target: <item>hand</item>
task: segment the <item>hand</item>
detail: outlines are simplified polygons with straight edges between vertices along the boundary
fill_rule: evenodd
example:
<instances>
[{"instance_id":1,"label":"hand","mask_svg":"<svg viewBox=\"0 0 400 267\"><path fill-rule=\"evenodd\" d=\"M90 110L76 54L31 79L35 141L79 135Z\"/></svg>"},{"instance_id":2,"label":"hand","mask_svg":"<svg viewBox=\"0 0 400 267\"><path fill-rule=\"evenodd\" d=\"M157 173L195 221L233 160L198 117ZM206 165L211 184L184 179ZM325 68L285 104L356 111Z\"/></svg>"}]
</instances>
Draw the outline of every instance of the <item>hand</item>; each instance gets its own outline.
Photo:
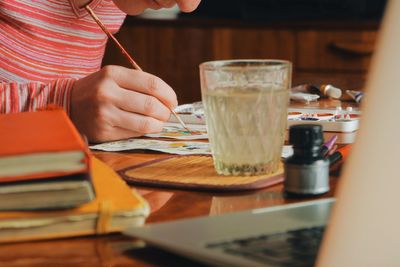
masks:
<instances>
[{"instance_id":1,"label":"hand","mask_svg":"<svg viewBox=\"0 0 400 267\"><path fill-rule=\"evenodd\" d=\"M121 10L130 15L137 15L143 12L147 8L154 9L167 8L174 7L177 3L181 11L186 12L190 12L196 9L199 4L201 0L134 0L136 1L128 0L112 0Z\"/></svg>"},{"instance_id":2,"label":"hand","mask_svg":"<svg viewBox=\"0 0 400 267\"><path fill-rule=\"evenodd\" d=\"M128 138L142 135L148 133L160 132L163 126L163 122L169 119L170 113L170 108L173 109L177 104L176 95L172 88L159 78L155 76L141 71L129 69L119 66L106 66L99 71L79 80L75 82L71 95L71 109L70 114L72 120L80 132L88 138L90 142L101 142Z\"/></svg>"}]
</instances>

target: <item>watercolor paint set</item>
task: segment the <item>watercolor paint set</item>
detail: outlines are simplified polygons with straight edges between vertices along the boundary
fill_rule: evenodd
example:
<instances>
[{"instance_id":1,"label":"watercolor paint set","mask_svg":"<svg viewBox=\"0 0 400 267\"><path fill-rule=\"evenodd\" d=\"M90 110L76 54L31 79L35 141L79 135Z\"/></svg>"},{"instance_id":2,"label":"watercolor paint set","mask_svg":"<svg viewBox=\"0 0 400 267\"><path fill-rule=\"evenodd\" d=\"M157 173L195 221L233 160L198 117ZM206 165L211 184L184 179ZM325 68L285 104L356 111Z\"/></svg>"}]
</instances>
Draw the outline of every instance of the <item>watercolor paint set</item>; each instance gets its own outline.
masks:
<instances>
[{"instance_id":1,"label":"watercolor paint set","mask_svg":"<svg viewBox=\"0 0 400 267\"><path fill-rule=\"evenodd\" d=\"M359 127L359 120L361 115L360 111L349 107L343 110L340 106L334 109L288 108L288 120L287 127L298 124L321 124L324 132L341 132L348 133L356 131ZM204 111L200 101L195 103L182 105L177 107L176 111L184 122L188 124L198 124L205 125L205 120ZM169 122L178 122L175 117L171 117Z\"/></svg>"},{"instance_id":2,"label":"watercolor paint set","mask_svg":"<svg viewBox=\"0 0 400 267\"><path fill-rule=\"evenodd\" d=\"M288 116L288 121L287 126L289 127L293 125L302 124L319 124L323 126L323 131L332 132L345 132L347 133L356 131L359 127L360 113L359 111L354 111L350 107L343 111L340 107L335 110L324 110L318 109L314 110L306 109L289 109Z\"/></svg>"}]
</instances>

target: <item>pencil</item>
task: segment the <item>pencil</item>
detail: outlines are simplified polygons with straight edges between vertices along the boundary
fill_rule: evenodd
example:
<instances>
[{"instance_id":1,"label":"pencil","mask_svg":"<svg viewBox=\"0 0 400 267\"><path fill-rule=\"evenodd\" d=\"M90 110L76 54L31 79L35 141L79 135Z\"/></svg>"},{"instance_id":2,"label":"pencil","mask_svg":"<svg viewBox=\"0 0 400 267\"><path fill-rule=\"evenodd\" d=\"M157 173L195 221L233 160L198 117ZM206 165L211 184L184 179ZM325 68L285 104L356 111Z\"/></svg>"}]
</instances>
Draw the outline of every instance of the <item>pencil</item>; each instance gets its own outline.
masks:
<instances>
[{"instance_id":1,"label":"pencil","mask_svg":"<svg viewBox=\"0 0 400 267\"><path fill-rule=\"evenodd\" d=\"M122 53L128 60L134 69L141 71L143 71L142 69L134 60L120 43L101 21L91 8L87 5L86 4L85 8L89 14L90 14L93 19L108 37L115 43ZM178 115L172 108L168 107L171 113L173 114L184 129L191 133L189 129L186 125Z\"/></svg>"}]
</instances>

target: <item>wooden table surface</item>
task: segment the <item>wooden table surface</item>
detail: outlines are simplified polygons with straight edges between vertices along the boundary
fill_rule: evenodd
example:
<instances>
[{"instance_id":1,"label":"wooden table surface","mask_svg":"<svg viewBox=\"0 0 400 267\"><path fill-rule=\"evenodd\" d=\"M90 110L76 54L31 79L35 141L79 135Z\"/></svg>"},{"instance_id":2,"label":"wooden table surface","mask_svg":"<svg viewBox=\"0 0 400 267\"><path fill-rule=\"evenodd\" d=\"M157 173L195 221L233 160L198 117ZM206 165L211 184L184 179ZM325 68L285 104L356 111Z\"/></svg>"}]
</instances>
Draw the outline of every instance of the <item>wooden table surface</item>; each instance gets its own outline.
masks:
<instances>
[{"instance_id":1,"label":"wooden table surface","mask_svg":"<svg viewBox=\"0 0 400 267\"><path fill-rule=\"evenodd\" d=\"M153 247L145 246L144 242L118 234L104 236L73 238L48 241L29 242L10 244L4 244L0 246L0 266L14 267L31 266L111 266L115 267L130 266L137 266L141 267L148 266L204 266L200 264ZM265 207L309 200L297 198L287 199L283 193L283 186L280 184L275 186L255 191L249 191L237 193L225 193L199 192L180 190L169 190L157 188L135 187L151 205L151 213L146 223L160 222L205 215L215 215L223 213L254 208ZM129 153L94 152L96 156L117 170L156 158L166 155L149 153L143 154ZM340 174L341 167L339 163L331 172L331 191L319 198L330 197L334 195L336 184ZM344 107L355 104L334 101L320 101L318 107L331 108L340 105ZM310 107L317 107L314 103Z\"/></svg>"}]
</instances>

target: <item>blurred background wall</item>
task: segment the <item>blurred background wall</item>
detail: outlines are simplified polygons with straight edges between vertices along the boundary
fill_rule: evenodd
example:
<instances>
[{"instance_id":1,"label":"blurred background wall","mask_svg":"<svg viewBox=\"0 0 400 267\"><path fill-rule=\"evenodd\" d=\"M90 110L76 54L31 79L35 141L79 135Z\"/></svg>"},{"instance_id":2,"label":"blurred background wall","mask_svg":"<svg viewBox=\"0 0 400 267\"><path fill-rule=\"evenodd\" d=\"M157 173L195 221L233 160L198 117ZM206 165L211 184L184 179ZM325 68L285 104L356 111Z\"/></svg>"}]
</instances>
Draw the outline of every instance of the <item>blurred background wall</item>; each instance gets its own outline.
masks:
<instances>
[{"instance_id":1,"label":"blurred background wall","mask_svg":"<svg viewBox=\"0 0 400 267\"><path fill-rule=\"evenodd\" d=\"M362 90L378 32L381 18L386 1L378 0L202 0L201 6L193 13L181 14L176 10L163 10L156 12L149 11L138 17L128 17L120 31L116 36L141 66L146 71L161 77L176 90L180 104L201 100L198 65L202 62L211 60L248 58L265 59L284 59L292 61L294 66L293 85L304 83L321 84L329 83L342 88ZM108 43L103 64L117 64L130 67L130 65L113 44Z\"/></svg>"}]
</instances>

